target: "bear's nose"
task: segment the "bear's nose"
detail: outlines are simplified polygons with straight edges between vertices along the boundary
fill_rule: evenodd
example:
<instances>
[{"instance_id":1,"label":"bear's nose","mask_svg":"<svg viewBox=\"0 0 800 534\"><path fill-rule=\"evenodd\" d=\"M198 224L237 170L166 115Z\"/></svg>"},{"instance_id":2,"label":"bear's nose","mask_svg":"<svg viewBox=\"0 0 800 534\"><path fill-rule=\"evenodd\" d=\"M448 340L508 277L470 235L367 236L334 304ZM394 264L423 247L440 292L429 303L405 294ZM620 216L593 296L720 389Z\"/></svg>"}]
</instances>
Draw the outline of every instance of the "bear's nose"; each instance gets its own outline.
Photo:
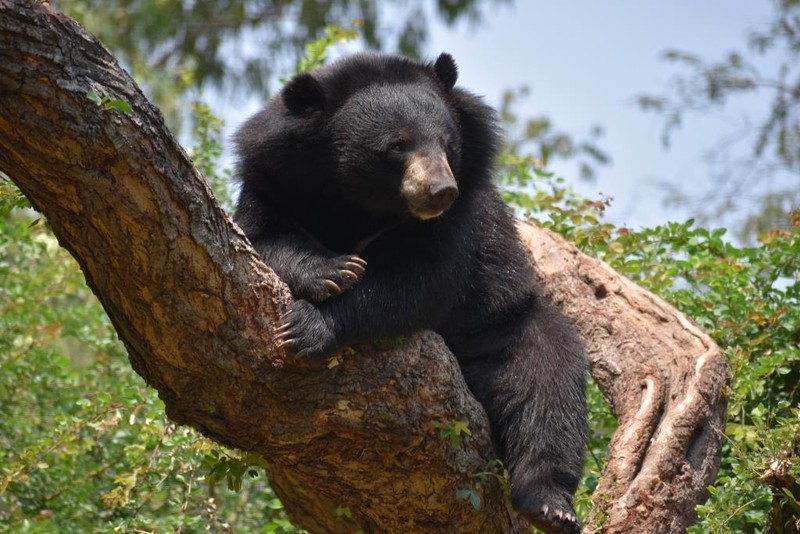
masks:
<instances>
[{"instance_id":1,"label":"bear's nose","mask_svg":"<svg viewBox=\"0 0 800 534\"><path fill-rule=\"evenodd\" d=\"M429 194L432 201L431 203L443 210L446 210L455 200L458 196L459 192L457 187L445 180L443 180L432 184L429 188Z\"/></svg>"}]
</instances>

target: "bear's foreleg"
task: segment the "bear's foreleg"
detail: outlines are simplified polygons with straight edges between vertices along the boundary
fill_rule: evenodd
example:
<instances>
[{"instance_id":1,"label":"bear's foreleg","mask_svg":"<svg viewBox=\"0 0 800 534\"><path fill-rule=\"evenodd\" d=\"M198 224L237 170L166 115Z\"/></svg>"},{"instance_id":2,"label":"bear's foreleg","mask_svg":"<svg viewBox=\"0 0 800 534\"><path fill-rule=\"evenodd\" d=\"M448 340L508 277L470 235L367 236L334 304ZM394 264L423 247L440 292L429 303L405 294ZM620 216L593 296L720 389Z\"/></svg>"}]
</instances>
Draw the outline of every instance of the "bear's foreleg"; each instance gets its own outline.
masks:
<instances>
[{"instance_id":1,"label":"bear's foreleg","mask_svg":"<svg viewBox=\"0 0 800 534\"><path fill-rule=\"evenodd\" d=\"M367 266L366 261L356 255L336 255L320 245L315 246L308 238L283 234L255 240L252 243L262 258L289 287L295 298L316 302L321 302L350 290L362 278Z\"/></svg>"},{"instance_id":2,"label":"bear's foreleg","mask_svg":"<svg viewBox=\"0 0 800 534\"><path fill-rule=\"evenodd\" d=\"M387 264L389 260L374 256L370 257L370 265L361 281L339 297L316 303L300 300L295 301L283 317L276 335L281 346L294 355L318 358L327 356L343 346L409 334L417 330L434 328L449 312L462 290L462 283L467 278L459 273L465 266L448 261L452 255L442 252L438 262L427 262L428 255L401 252Z\"/></svg>"},{"instance_id":3,"label":"bear's foreleg","mask_svg":"<svg viewBox=\"0 0 800 534\"><path fill-rule=\"evenodd\" d=\"M243 191L235 219L248 236L252 244L262 259L289 287L295 299L301 299L317 303L338 296L347 291L362 278L366 269L366 261L354 254L339 255L329 250L306 233L302 229L282 220L268 212L264 213L260 205L252 201L248 202L249 198Z\"/></svg>"}]
</instances>

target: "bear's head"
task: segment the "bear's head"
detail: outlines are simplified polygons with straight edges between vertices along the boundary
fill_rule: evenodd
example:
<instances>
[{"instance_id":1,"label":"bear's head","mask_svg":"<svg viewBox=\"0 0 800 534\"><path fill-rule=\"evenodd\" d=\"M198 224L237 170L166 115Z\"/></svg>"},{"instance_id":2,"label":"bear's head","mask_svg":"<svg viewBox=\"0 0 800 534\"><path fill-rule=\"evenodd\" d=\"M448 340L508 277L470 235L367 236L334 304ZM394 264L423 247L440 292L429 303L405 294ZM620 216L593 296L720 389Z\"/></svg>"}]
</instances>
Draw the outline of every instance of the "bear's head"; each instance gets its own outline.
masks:
<instances>
[{"instance_id":1,"label":"bear's head","mask_svg":"<svg viewBox=\"0 0 800 534\"><path fill-rule=\"evenodd\" d=\"M317 138L326 145L325 156L333 168L327 170L327 190L332 197L370 213L392 216L411 216L420 220L435 218L447 211L459 195L459 174L464 146L459 114L453 96L458 71L453 58L447 54L441 54L434 64L423 64L402 57L362 53L313 72L297 75L285 85L279 96L289 116L314 125Z\"/></svg>"}]
</instances>

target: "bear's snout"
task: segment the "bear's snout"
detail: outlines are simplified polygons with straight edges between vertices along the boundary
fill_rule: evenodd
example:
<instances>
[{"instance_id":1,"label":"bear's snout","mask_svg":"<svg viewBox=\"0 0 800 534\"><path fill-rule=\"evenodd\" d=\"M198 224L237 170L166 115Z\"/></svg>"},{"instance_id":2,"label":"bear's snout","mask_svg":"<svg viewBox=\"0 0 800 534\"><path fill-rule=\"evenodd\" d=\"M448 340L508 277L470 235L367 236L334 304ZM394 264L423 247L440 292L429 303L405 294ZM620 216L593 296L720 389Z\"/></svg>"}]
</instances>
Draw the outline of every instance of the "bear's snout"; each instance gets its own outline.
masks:
<instances>
[{"instance_id":1,"label":"bear's snout","mask_svg":"<svg viewBox=\"0 0 800 534\"><path fill-rule=\"evenodd\" d=\"M441 180L430 185L429 190L433 203L442 206L446 209L450 207L450 206L457 197L459 193L454 180L450 183L444 180Z\"/></svg>"},{"instance_id":2,"label":"bear's snout","mask_svg":"<svg viewBox=\"0 0 800 534\"><path fill-rule=\"evenodd\" d=\"M457 198L459 193L457 184L444 153L440 152L435 154L414 154L408 159L401 187L401 193L407 204L412 215L421 220L425 220L437 217L446 211Z\"/></svg>"}]
</instances>

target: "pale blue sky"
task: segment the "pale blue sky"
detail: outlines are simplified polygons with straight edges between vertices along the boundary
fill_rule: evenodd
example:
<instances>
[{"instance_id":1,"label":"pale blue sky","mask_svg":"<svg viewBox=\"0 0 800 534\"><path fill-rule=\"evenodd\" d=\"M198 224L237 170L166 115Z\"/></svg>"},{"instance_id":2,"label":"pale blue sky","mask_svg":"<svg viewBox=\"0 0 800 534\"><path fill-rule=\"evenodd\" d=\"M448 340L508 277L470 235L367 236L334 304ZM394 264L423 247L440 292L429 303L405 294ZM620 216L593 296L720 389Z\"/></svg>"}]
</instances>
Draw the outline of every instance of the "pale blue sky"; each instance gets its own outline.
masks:
<instances>
[{"instance_id":1,"label":"pale blue sky","mask_svg":"<svg viewBox=\"0 0 800 534\"><path fill-rule=\"evenodd\" d=\"M608 215L612 221L637 227L688 218L688 213L675 208L665 208L662 203L663 190L651 184L660 180L687 185L696 183L704 192L713 187L703 155L745 115L766 105L767 100L751 98L704 119L690 119L674 137L671 149L665 152L660 143L662 119L638 110L633 99L642 92L661 93L678 68L660 59L663 51L670 48L694 52L710 60L719 58L735 48L744 51L747 33L765 26L771 21L771 3L766 0L677 0L664 1L610 0L605 2L570 0L548 1L518 0L515 5L497 9L477 28L463 23L454 30L436 26L428 51L432 58L442 50L454 55L460 68L460 83L496 105L504 89L528 84L532 93L520 111L529 116L548 115L559 129L584 137L594 123L604 126L605 134L599 144L614 159L611 166L600 168L596 182L581 182L573 166L555 163L552 167L585 195L596 197L601 192L616 198Z\"/></svg>"}]
</instances>

